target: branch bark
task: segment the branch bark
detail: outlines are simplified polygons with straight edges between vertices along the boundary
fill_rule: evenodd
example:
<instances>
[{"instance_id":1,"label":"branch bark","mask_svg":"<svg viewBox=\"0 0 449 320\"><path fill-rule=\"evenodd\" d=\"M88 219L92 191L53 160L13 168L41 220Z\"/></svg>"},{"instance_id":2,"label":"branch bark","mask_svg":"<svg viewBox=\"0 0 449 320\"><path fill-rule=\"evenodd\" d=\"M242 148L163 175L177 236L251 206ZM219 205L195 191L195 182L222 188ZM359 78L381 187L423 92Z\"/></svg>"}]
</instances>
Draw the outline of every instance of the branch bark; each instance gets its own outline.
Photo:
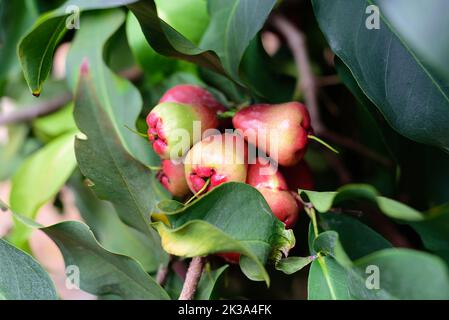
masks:
<instances>
[{"instance_id":1,"label":"branch bark","mask_svg":"<svg viewBox=\"0 0 449 320\"><path fill-rule=\"evenodd\" d=\"M205 257L194 257L191 261L186 276L182 291L180 295L179 300L192 300L196 291L203 269L205 261Z\"/></svg>"},{"instance_id":2,"label":"branch bark","mask_svg":"<svg viewBox=\"0 0 449 320\"><path fill-rule=\"evenodd\" d=\"M71 101L73 95L69 92L67 92L62 95L50 100L39 103L33 106L27 107L11 113L4 115L0 115L0 125L7 125L21 122L25 122L41 116L43 116L54 112Z\"/></svg>"},{"instance_id":3,"label":"branch bark","mask_svg":"<svg viewBox=\"0 0 449 320\"><path fill-rule=\"evenodd\" d=\"M320 120L318 100L317 97L317 88L307 51L306 40L304 34L300 31L291 23L287 19L282 16L275 16L273 19L273 24L279 31L283 35L289 46L297 66L299 78L298 84L304 95L310 115L313 127L316 132L320 132L322 129L322 125Z\"/></svg>"}]
</instances>

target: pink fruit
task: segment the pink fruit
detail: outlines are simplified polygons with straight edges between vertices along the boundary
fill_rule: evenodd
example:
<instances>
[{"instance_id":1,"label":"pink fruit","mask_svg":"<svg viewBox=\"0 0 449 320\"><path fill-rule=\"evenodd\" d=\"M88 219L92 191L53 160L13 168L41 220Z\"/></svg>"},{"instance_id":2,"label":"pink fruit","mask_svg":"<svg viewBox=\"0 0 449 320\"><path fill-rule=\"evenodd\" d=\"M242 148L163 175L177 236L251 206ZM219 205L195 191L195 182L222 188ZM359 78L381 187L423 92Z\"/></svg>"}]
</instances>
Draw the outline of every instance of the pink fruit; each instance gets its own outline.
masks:
<instances>
[{"instance_id":1,"label":"pink fruit","mask_svg":"<svg viewBox=\"0 0 449 320\"><path fill-rule=\"evenodd\" d=\"M226 133L219 135L214 135L207 137L193 146L185 158L185 176L190 190L194 193L199 192L205 185L208 180L209 184L206 188L206 192L223 183L232 181L237 182L245 182L247 173L246 148L246 144L243 138L238 135Z\"/></svg>"},{"instance_id":2,"label":"pink fruit","mask_svg":"<svg viewBox=\"0 0 449 320\"><path fill-rule=\"evenodd\" d=\"M240 259L240 254L238 253L234 253L231 252L227 253L219 253L215 255L218 256L222 258L229 263L234 264L238 264Z\"/></svg>"},{"instance_id":3,"label":"pink fruit","mask_svg":"<svg viewBox=\"0 0 449 320\"><path fill-rule=\"evenodd\" d=\"M203 88L199 86L187 84L182 85L178 85L168 90L162 97L159 102L172 102L184 104L197 105L202 105L207 107L212 110L216 113L226 111L226 108L219 102L215 98L210 92Z\"/></svg>"},{"instance_id":4,"label":"pink fruit","mask_svg":"<svg viewBox=\"0 0 449 320\"><path fill-rule=\"evenodd\" d=\"M291 191L289 191L285 179L282 175L279 170L269 163L263 164L259 161L255 164L249 165L247 179L247 183L256 188L264 197L275 216L286 225L287 230L288 229L292 228L297 221L300 208L296 200Z\"/></svg>"},{"instance_id":5,"label":"pink fruit","mask_svg":"<svg viewBox=\"0 0 449 320\"><path fill-rule=\"evenodd\" d=\"M286 166L292 166L299 162L304 156L308 142L308 135L312 133L309 112L303 104L296 102L291 102L287 103L274 105L264 104L253 105L245 108L237 112L233 119L233 124L235 128L241 130L244 134L247 140L249 135L253 135L256 141L250 141L255 143L258 148L262 150L281 165Z\"/></svg>"},{"instance_id":6,"label":"pink fruit","mask_svg":"<svg viewBox=\"0 0 449 320\"><path fill-rule=\"evenodd\" d=\"M174 159L182 157L188 151L192 145L198 141L206 129L218 128L218 121L214 112L206 106L198 105L181 104L172 102L164 102L157 105L149 114L146 119L148 126L148 135L150 142L152 142L154 151L163 159ZM196 121L201 130L198 134L194 134L194 125ZM187 136L188 140L183 140L183 136ZM183 135L180 134L182 130Z\"/></svg>"},{"instance_id":7,"label":"pink fruit","mask_svg":"<svg viewBox=\"0 0 449 320\"><path fill-rule=\"evenodd\" d=\"M156 176L159 181L173 196L181 198L187 196L190 192L184 173L184 165L181 163L178 164L173 162L172 160L162 160L162 169L158 172Z\"/></svg>"}]
</instances>

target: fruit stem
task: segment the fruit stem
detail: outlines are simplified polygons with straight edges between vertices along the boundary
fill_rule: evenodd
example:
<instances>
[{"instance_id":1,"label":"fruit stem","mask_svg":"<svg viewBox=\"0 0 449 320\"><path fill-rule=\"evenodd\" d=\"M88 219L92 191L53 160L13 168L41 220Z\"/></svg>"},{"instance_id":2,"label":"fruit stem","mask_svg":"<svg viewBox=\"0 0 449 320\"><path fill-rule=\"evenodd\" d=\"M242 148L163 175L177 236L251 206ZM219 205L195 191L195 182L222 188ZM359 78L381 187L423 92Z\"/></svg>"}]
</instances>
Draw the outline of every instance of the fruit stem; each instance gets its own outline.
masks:
<instances>
[{"instance_id":1,"label":"fruit stem","mask_svg":"<svg viewBox=\"0 0 449 320\"><path fill-rule=\"evenodd\" d=\"M162 170L162 167L160 166L154 166L146 165L146 167L152 171L157 171Z\"/></svg>"},{"instance_id":2,"label":"fruit stem","mask_svg":"<svg viewBox=\"0 0 449 320\"><path fill-rule=\"evenodd\" d=\"M184 204L187 205L193 201L194 199L199 198L197 197L206 190L210 182L210 178L208 179L207 179L203 187L195 194Z\"/></svg>"},{"instance_id":3,"label":"fruit stem","mask_svg":"<svg viewBox=\"0 0 449 320\"><path fill-rule=\"evenodd\" d=\"M219 112L217 114L218 119L225 119L234 117L234 115L235 115L237 111L235 110L227 110L229 111Z\"/></svg>"},{"instance_id":4,"label":"fruit stem","mask_svg":"<svg viewBox=\"0 0 449 320\"><path fill-rule=\"evenodd\" d=\"M337 154L339 154L339 151L334 148L326 142L314 135L308 135L307 137L310 139L314 140L319 143L321 144L330 150Z\"/></svg>"},{"instance_id":5,"label":"fruit stem","mask_svg":"<svg viewBox=\"0 0 449 320\"><path fill-rule=\"evenodd\" d=\"M137 131L138 130L135 130L126 125L125 126L126 128L135 134L145 138L148 138L148 135Z\"/></svg>"}]
</instances>

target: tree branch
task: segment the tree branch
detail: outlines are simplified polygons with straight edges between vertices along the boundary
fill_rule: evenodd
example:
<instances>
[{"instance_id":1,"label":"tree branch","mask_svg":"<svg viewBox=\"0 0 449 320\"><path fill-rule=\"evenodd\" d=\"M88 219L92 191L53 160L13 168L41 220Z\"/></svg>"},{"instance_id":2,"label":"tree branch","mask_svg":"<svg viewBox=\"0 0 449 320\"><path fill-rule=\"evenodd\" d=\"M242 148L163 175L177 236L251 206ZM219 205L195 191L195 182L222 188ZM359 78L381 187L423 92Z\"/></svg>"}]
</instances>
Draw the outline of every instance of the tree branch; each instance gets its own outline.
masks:
<instances>
[{"instance_id":1,"label":"tree branch","mask_svg":"<svg viewBox=\"0 0 449 320\"><path fill-rule=\"evenodd\" d=\"M298 30L295 26L282 16L277 15L273 19L273 24L279 31L283 35L289 46L297 66L299 78L299 87L304 94L307 105L310 115L313 127L316 132L320 132L322 128L322 125L320 121L319 108L317 96L317 88L312 70L306 47L306 40L304 34Z\"/></svg>"},{"instance_id":2,"label":"tree branch","mask_svg":"<svg viewBox=\"0 0 449 320\"><path fill-rule=\"evenodd\" d=\"M70 92L66 92L60 96L49 100L40 102L29 107L24 107L17 111L4 115L0 114L0 126L23 122L27 122L39 117L47 115L56 111L71 101L73 97ZM133 67L128 69L123 70L118 73L120 76L133 82L139 80L143 74L141 70L137 67Z\"/></svg>"},{"instance_id":3,"label":"tree branch","mask_svg":"<svg viewBox=\"0 0 449 320\"><path fill-rule=\"evenodd\" d=\"M156 281L159 285L164 286L164 284L165 284L169 269L169 267L170 261L167 265L163 264L160 265L157 272L156 277Z\"/></svg>"},{"instance_id":4,"label":"tree branch","mask_svg":"<svg viewBox=\"0 0 449 320\"><path fill-rule=\"evenodd\" d=\"M0 125L6 125L15 123L24 122L31 120L35 118L49 114L59 109L63 106L70 102L72 98L72 94L69 92L67 92L62 95L48 101L44 101L33 106L23 108L19 110L9 114L4 115L0 115Z\"/></svg>"},{"instance_id":5,"label":"tree branch","mask_svg":"<svg viewBox=\"0 0 449 320\"><path fill-rule=\"evenodd\" d=\"M203 269L205 261L205 257L194 257L191 261L190 265L187 272L186 277L182 291L180 295L179 300L192 300L196 291Z\"/></svg>"}]
</instances>

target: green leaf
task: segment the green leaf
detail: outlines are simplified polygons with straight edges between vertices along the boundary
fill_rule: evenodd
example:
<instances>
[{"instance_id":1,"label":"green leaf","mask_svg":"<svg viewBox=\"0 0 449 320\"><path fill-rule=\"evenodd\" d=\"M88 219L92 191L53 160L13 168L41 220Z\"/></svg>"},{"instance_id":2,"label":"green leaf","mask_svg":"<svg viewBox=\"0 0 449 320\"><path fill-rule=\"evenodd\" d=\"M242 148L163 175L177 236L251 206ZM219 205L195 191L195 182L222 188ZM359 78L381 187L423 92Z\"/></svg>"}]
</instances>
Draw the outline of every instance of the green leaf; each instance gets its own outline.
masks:
<instances>
[{"instance_id":1,"label":"green leaf","mask_svg":"<svg viewBox=\"0 0 449 320\"><path fill-rule=\"evenodd\" d=\"M447 267L442 260L427 253L406 249L386 249L374 253L358 260L354 262L354 269L349 273L351 278L350 283L350 290L352 295L358 299L394 299L411 300L434 299L449 299L449 275ZM376 274L371 272L366 268L370 266L377 268L379 279L379 288L368 289L365 283L369 281L368 276Z\"/></svg>"},{"instance_id":2,"label":"green leaf","mask_svg":"<svg viewBox=\"0 0 449 320\"><path fill-rule=\"evenodd\" d=\"M201 49L158 17L157 9L154 1L139 1L128 5L128 7L133 13L139 21L143 32L148 42L155 51L163 55L189 61L223 74L226 74L216 54L211 51Z\"/></svg>"},{"instance_id":3,"label":"green leaf","mask_svg":"<svg viewBox=\"0 0 449 320\"><path fill-rule=\"evenodd\" d=\"M207 0L179 0L173 1L159 0L155 0L159 17L189 40L196 44L200 42L201 38L209 23L209 16L207 10Z\"/></svg>"},{"instance_id":4,"label":"green leaf","mask_svg":"<svg viewBox=\"0 0 449 320\"><path fill-rule=\"evenodd\" d=\"M321 0L313 0L315 14L324 33L332 49L343 61L349 68L361 89L374 103L392 127L398 132L409 139L422 143L438 147L449 152L449 117L447 110L449 103L449 89L433 71L428 69L417 57L415 51L407 43L389 21L389 17L383 14L383 5L389 1L378 1L370 0L349 2L342 0L331 1ZM373 4L380 5L381 24L379 29L369 30L364 24L369 15L365 13L367 7ZM349 15L355 19L346 19Z\"/></svg>"},{"instance_id":5,"label":"green leaf","mask_svg":"<svg viewBox=\"0 0 449 320\"><path fill-rule=\"evenodd\" d=\"M82 27L77 33L68 55L67 66L67 75L69 83L74 90L78 79L80 66L84 59L88 60L93 83L95 83L97 99L107 113L114 128L127 151L144 164L155 165L159 163L159 159L154 153L148 141L138 136L127 128L136 129L136 122L142 107L142 99L138 90L127 80L121 78L113 73L106 65L103 58L105 54L108 39L121 27L125 20L123 11L112 9L92 14L84 14L81 20Z\"/></svg>"},{"instance_id":6,"label":"green leaf","mask_svg":"<svg viewBox=\"0 0 449 320\"><path fill-rule=\"evenodd\" d=\"M406 0L390 1L378 1L382 12L387 18L391 25L412 50L425 67L433 73L437 74L448 83L449 81L449 68L447 62L447 57L449 54L449 43L444 33L439 30L449 30L449 22L444 13L449 11L449 3L444 0L430 0L425 2L419 1L410 2Z\"/></svg>"},{"instance_id":7,"label":"green leaf","mask_svg":"<svg viewBox=\"0 0 449 320\"><path fill-rule=\"evenodd\" d=\"M49 276L39 264L36 260L26 253L16 248L3 239L0 239L0 300L4 299L13 300L53 300L57 299L55 288L53 283Z\"/></svg>"},{"instance_id":8,"label":"green leaf","mask_svg":"<svg viewBox=\"0 0 449 320\"><path fill-rule=\"evenodd\" d=\"M285 226L273 215L261 194L255 189L248 185L240 183L226 183L216 188L198 200L187 206L176 211L168 211L170 221L172 225L168 227L161 223L154 224L162 239L162 245L167 252L175 255L188 257L201 256L222 252L240 252L243 256L240 261L241 268L248 278L257 281L265 281L269 283L268 275L263 266L269 259L276 262L281 258L282 254L286 255L295 242L292 230L285 230Z\"/></svg>"},{"instance_id":9,"label":"green leaf","mask_svg":"<svg viewBox=\"0 0 449 320\"><path fill-rule=\"evenodd\" d=\"M12 184L10 196L10 204L13 210L33 220L39 208L54 197L65 183L72 173L76 165L76 160L74 150L74 140L75 132L70 132L59 137L34 153L22 164L12 179ZM21 224L17 224L10 236L10 240L17 246L22 248L29 234L28 228ZM43 168L52 168L47 171Z\"/></svg>"},{"instance_id":10,"label":"green leaf","mask_svg":"<svg viewBox=\"0 0 449 320\"><path fill-rule=\"evenodd\" d=\"M346 267L351 267L352 263L343 248L340 242L338 233L334 231L326 231L319 234L315 239L313 243L313 247L314 251L318 253L318 255L323 254L331 257L335 259L341 266Z\"/></svg>"},{"instance_id":11,"label":"green leaf","mask_svg":"<svg viewBox=\"0 0 449 320\"><path fill-rule=\"evenodd\" d=\"M380 196L374 188L366 185L347 185L340 188L335 192L319 192L302 190L300 194L306 194L310 201L318 211L324 213L321 215L325 220L334 214L328 212L331 208L339 204L352 200L365 200L377 205L381 212L391 218L398 220L398 222L409 224L420 236L426 248L440 255L447 261L449 261L449 252L447 248L449 247L449 205L447 204L430 210L424 213L419 212L414 209L394 200ZM366 255L368 250L380 249L387 244L382 239L367 230L370 228L358 226L358 234L370 235L371 241L367 242L365 249L364 244L354 245L355 241L355 233L350 232L353 236L344 236L345 242L352 253L351 257L359 256L364 252ZM344 228L342 230L345 234L349 234L348 229Z\"/></svg>"},{"instance_id":12,"label":"green leaf","mask_svg":"<svg viewBox=\"0 0 449 320\"><path fill-rule=\"evenodd\" d=\"M276 269L283 272L288 275L295 273L301 270L308 265L314 261L316 257L314 256L309 256L307 257L289 257L282 259L275 265Z\"/></svg>"},{"instance_id":13,"label":"green leaf","mask_svg":"<svg viewBox=\"0 0 449 320\"><path fill-rule=\"evenodd\" d=\"M148 43L144 35L137 19L132 12L129 12L127 16L126 27L126 33L130 48L137 62L145 72L145 76L149 78L149 83L157 83L164 79L168 75L172 74L176 70L177 64L177 60L163 56L156 52Z\"/></svg>"},{"instance_id":14,"label":"green leaf","mask_svg":"<svg viewBox=\"0 0 449 320\"><path fill-rule=\"evenodd\" d=\"M145 271L155 273L161 264L166 264L168 261L168 255L161 254L160 256L149 254L155 251L154 242L139 231L126 225L122 222L113 206L108 202L99 200L81 181L79 176L75 176L70 182L70 188L74 191L76 204L81 214L83 219L89 226L100 243L106 250L116 253L126 255L141 263Z\"/></svg>"},{"instance_id":15,"label":"green leaf","mask_svg":"<svg viewBox=\"0 0 449 320\"><path fill-rule=\"evenodd\" d=\"M16 55L16 48L21 36L31 25L37 17L37 11L34 2L23 0L18 0L14 1L0 1L0 61L2 62L0 65L0 96L3 95L2 90L7 77L19 71L19 62Z\"/></svg>"},{"instance_id":16,"label":"green leaf","mask_svg":"<svg viewBox=\"0 0 449 320\"><path fill-rule=\"evenodd\" d=\"M309 274L308 283L308 300L347 300L351 299L347 285L347 274L345 269L341 266L331 257L320 257L312 263Z\"/></svg>"},{"instance_id":17,"label":"green leaf","mask_svg":"<svg viewBox=\"0 0 449 320\"><path fill-rule=\"evenodd\" d=\"M423 215L414 209L394 200L380 196L374 188L368 185L358 184L350 184L340 188L335 192L321 192L305 190L301 190L299 194L306 194L313 206L320 212L328 212L333 206L348 200L361 199L370 201L377 205L383 213L392 218L407 221L419 221L423 220Z\"/></svg>"},{"instance_id":18,"label":"green leaf","mask_svg":"<svg viewBox=\"0 0 449 320\"><path fill-rule=\"evenodd\" d=\"M144 233L152 243L152 254L162 259L165 255L160 248L158 236L150 225L150 214L159 200L167 197L167 193L156 180L148 168L135 159L125 150L110 118L97 96L97 86L88 70L88 65L83 65L84 70L80 75L80 79L75 99L75 109L74 114L76 123L82 132L87 136L86 140L77 138L75 142L75 151L77 160L82 173L93 183L93 190L100 199L112 202L121 220L128 225Z\"/></svg>"},{"instance_id":19,"label":"green leaf","mask_svg":"<svg viewBox=\"0 0 449 320\"><path fill-rule=\"evenodd\" d=\"M137 0L99 0L93 1L73 0L69 0L62 6L41 16L35 23L30 30L20 41L18 47L18 53L26 81L31 90L34 95L40 95L42 88L44 82L48 76L52 66L53 53L57 45L67 31L66 20L74 12L67 12L67 8L71 6L76 6L80 11L115 7L124 5Z\"/></svg>"},{"instance_id":20,"label":"green leaf","mask_svg":"<svg viewBox=\"0 0 449 320\"><path fill-rule=\"evenodd\" d=\"M219 0L209 0L208 5L211 22L201 42L201 47L211 49L217 53L226 71L230 74L233 79L239 79L239 67L244 53L250 42L261 28L276 3L276 0L259 0L256 6L253 0L229 0L225 1Z\"/></svg>"},{"instance_id":21,"label":"green leaf","mask_svg":"<svg viewBox=\"0 0 449 320\"><path fill-rule=\"evenodd\" d=\"M168 295L142 268L141 264L127 256L110 252L101 246L97 241L94 235L87 225L81 222L73 221L67 221L48 226L43 226L16 212L11 211L15 218L30 227L42 230L56 243L63 255L66 267L73 266L75 271L72 275L74 283L78 280L81 289L102 298L141 299L169 299ZM0 200L0 209L3 211L11 209Z\"/></svg>"},{"instance_id":22,"label":"green leaf","mask_svg":"<svg viewBox=\"0 0 449 320\"><path fill-rule=\"evenodd\" d=\"M423 221L409 223L419 234L426 248L434 252L440 256L449 264L449 203L429 210L426 215L428 218Z\"/></svg>"},{"instance_id":23,"label":"green leaf","mask_svg":"<svg viewBox=\"0 0 449 320\"><path fill-rule=\"evenodd\" d=\"M204 270L197 288L197 290L195 293L195 300L208 300L213 298L214 291L220 279L225 271L228 267L228 265L225 265L215 270L211 270L210 267L206 266L205 270Z\"/></svg>"},{"instance_id":24,"label":"green leaf","mask_svg":"<svg viewBox=\"0 0 449 320\"><path fill-rule=\"evenodd\" d=\"M71 103L60 110L59 110L47 116L39 118L33 121L33 128L35 133L42 141L47 142L59 136L68 132L77 130L75 122L73 118L73 103Z\"/></svg>"},{"instance_id":25,"label":"green leaf","mask_svg":"<svg viewBox=\"0 0 449 320\"><path fill-rule=\"evenodd\" d=\"M73 265L79 267L80 277L80 288L85 291L98 296L115 296L125 299L170 299L165 291L142 269L141 265L131 258L127 256L111 253L99 245L93 234L85 224L73 221L69 221L41 228L58 246L63 254L66 266Z\"/></svg>"},{"instance_id":26,"label":"green leaf","mask_svg":"<svg viewBox=\"0 0 449 320\"><path fill-rule=\"evenodd\" d=\"M340 243L351 260L357 259L376 251L392 247L392 245L384 238L376 232L358 220L345 215L346 214L337 214L329 213L320 215L320 225L326 230L332 230L338 233Z\"/></svg>"}]
</instances>

